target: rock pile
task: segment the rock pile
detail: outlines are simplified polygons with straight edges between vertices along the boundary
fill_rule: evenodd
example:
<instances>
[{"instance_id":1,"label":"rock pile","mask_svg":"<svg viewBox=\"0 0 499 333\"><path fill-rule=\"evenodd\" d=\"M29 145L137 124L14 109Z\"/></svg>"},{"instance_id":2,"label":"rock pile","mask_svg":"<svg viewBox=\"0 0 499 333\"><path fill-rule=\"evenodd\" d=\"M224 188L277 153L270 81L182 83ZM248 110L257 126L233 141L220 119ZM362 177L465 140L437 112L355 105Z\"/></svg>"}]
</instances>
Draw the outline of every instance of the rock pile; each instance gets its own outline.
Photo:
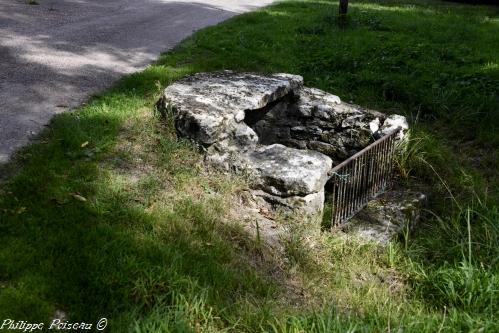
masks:
<instances>
[{"instance_id":1,"label":"rock pile","mask_svg":"<svg viewBox=\"0 0 499 333\"><path fill-rule=\"evenodd\" d=\"M176 127L180 135L192 139L204 150L208 161L225 169L249 173L254 182L254 194L272 204L287 207L309 214L321 214L324 203L324 187L329 178L331 167L363 148L385 133L398 126L406 130L408 126L404 117L396 115L390 116L343 102L336 96L317 89L303 87L303 80L301 76L287 74L261 75L225 71L213 73L200 73L184 78L167 87L158 105L167 112L173 112Z\"/></svg>"}]
</instances>

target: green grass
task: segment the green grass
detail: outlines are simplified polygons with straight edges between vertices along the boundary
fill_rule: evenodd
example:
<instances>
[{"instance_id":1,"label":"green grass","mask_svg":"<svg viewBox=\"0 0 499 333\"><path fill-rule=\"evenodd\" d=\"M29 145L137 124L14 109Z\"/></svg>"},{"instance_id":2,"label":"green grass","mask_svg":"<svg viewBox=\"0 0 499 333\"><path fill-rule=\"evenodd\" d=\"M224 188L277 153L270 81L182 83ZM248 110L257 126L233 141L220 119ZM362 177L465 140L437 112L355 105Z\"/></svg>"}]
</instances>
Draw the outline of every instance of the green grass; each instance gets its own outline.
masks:
<instances>
[{"instance_id":1,"label":"green grass","mask_svg":"<svg viewBox=\"0 0 499 333\"><path fill-rule=\"evenodd\" d=\"M499 13L497 8L418 0L351 2L348 26L338 29L336 1L287 1L198 32L143 72L126 77L110 90L88 102L76 112L57 116L37 143L21 151L13 162L2 169L5 176L0 187L0 318L48 322L56 310L63 310L72 322L95 322L103 316L109 319L108 331L157 332L343 332L400 331L411 332L498 331L499 277L499 181L497 175L499 134ZM270 255L243 228L230 209L247 186L244 180L221 174L205 166L199 153L187 142L177 139L171 124L154 117L154 104L162 88L186 74L223 69L263 72L288 72L303 75L306 85L321 88L362 106L406 114L413 124L411 146L397 162L402 181L426 188L430 196L430 210L423 224L413 233L385 248L325 233L312 235L300 224L289 220L294 229L284 256Z\"/></svg>"}]
</instances>

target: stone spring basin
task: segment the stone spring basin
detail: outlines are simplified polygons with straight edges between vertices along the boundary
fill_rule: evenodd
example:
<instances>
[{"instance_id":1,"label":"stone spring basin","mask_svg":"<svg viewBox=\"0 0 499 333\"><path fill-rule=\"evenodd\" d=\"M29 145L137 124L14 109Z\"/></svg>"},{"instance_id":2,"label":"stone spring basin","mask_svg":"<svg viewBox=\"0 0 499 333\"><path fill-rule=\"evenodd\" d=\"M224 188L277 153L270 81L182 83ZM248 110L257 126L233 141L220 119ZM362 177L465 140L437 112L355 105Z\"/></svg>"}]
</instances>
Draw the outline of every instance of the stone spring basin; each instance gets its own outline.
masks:
<instances>
[{"instance_id":1,"label":"stone spring basin","mask_svg":"<svg viewBox=\"0 0 499 333\"><path fill-rule=\"evenodd\" d=\"M404 136L408 126L405 117L398 115L388 115L343 102L336 96L317 89L304 87L302 76L283 74L263 75L225 71L223 72L199 73L182 79L166 87L158 104L160 110L172 111L178 135L191 139L204 150L207 162L227 170L249 173L253 181L252 190L254 196L261 198L275 206L289 208L299 213L321 217L324 205L325 186L329 179L332 167L364 148L375 140L399 126L403 129L400 138Z\"/></svg>"}]
</instances>

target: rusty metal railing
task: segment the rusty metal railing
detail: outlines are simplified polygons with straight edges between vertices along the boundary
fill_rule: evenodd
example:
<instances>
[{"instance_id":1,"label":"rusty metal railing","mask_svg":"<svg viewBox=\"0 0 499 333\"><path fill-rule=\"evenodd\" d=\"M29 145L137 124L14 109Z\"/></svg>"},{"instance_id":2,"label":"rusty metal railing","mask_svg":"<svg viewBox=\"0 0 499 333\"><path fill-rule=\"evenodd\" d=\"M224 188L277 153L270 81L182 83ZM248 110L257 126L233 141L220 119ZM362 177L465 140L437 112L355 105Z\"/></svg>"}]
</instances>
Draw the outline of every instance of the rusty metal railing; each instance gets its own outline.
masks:
<instances>
[{"instance_id":1,"label":"rusty metal railing","mask_svg":"<svg viewBox=\"0 0 499 333\"><path fill-rule=\"evenodd\" d=\"M347 159L333 168L331 180L332 184L332 227L337 226L345 222L365 207L370 200L374 198L385 190L389 182L392 169L393 159L395 151L396 136L402 128L398 127Z\"/></svg>"}]
</instances>

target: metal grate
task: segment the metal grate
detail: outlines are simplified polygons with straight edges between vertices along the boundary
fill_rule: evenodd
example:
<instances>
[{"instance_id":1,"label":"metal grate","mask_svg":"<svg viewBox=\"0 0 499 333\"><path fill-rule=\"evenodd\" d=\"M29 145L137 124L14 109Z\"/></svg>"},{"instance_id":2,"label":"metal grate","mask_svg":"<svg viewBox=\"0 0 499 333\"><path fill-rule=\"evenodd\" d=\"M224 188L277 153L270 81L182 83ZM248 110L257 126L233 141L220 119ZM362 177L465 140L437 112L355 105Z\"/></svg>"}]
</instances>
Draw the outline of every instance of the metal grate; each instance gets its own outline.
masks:
<instances>
[{"instance_id":1,"label":"metal grate","mask_svg":"<svg viewBox=\"0 0 499 333\"><path fill-rule=\"evenodd\" d=\"M332 191L332 226L337 226L345 222L362 209L372 199L383 192L388 184L390 178L395 150L396 136L402 128L398 127L341 163L334 167L332 170L333 175L331 179L333 188Z\"/></svg>"}]
</instances>

